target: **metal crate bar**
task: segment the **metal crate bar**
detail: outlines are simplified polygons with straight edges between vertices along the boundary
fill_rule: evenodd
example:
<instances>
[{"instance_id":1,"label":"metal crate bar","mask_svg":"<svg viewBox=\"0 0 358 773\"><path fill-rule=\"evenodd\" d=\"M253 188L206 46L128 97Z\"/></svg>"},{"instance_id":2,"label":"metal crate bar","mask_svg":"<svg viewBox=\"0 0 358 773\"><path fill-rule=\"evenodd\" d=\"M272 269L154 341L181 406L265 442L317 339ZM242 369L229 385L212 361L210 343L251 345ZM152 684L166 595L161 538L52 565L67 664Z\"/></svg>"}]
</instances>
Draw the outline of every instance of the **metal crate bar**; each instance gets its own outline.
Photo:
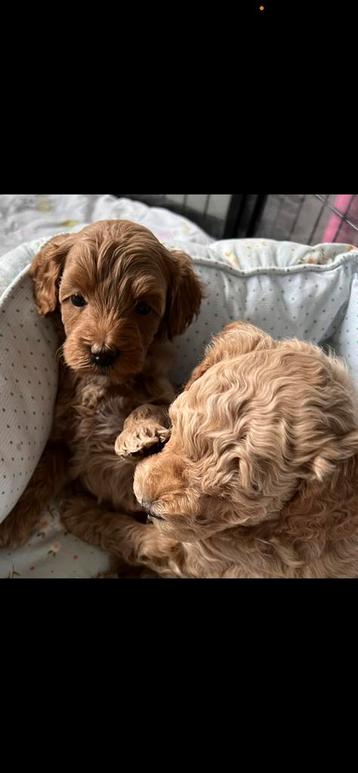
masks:
<instances>
[{"instance_id":1,"label":"metal crate bar","mask_svg":"<svg viewBox=\"0 0 358 773\"><path fill-rule=\"evenodd\" d=\"M183 215L194 222L215 239L248 238L257 235L262 238L297 239L303 243L310 243L316 236L318 240L330 221L328 217L329 213L338 218L338 223L331 222L332 234L328 239L336 241L344 224L358 234L358 216L354 217L354 205L358 200L358 195L353 195L345 211L340 211L335 204L338 195L308 194L293 195L279 194L234 194L229 196L221 194L186 194L174 195L113 194L145 202L149 205L163 207ZM325 225L324 216L328 220ZM318 203L320 207L316 213Z\"/></svg>"}]
</instances>

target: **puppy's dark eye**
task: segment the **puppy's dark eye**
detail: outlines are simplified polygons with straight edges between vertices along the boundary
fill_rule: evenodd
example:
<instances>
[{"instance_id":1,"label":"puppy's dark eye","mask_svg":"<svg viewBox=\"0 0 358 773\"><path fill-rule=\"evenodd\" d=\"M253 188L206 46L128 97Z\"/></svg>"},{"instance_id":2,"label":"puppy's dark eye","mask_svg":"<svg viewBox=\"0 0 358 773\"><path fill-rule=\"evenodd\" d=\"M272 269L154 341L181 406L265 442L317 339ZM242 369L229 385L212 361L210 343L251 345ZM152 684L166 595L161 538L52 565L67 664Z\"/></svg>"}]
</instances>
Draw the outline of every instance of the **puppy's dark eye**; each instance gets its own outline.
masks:
<instances>
[{"instance_id":1,"label":"puppy's dark eye","mask_svg":"<svg viewBox=\"0 0 358 773\"><path fill-rule=\"evenodd\" d=\"M73 305L77 307L82 307L86 305L87 303L83 296L79 294L74 294L76 295L72 295L70 299Z\"/></svg>"},{"instance_id":2,"label":"puppy's dark eye","mask_svg":"<svg viewBox=\"0 0 358 773\"><path fill-rule=\"evenodd\" d=\"M137 314L143 315L147 315L151 312L151 308L147 303L143 302L138 302L136 305L135 309Z\"/></svg>"}]
</instances>

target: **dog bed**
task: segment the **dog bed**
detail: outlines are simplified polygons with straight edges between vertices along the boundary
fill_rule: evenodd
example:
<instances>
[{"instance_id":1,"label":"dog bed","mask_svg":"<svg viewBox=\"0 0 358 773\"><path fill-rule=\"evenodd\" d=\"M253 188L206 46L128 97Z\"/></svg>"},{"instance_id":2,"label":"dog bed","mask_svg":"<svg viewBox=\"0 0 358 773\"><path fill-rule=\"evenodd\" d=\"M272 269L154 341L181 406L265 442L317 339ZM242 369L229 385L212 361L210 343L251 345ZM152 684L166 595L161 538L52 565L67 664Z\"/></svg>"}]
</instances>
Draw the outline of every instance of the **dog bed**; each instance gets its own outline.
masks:
<instances>
[{"instance_id":1,"label":"dog bed","mask_svg":"<svg viewBox=\"0 0 358 773\"><path fill-rule=\"evenodd\" d=\"M186 218L159 207L149 207L144 203L130 199L116 197L109 194L100 195L70 194L0 194L0 264L1 256L23 243L42 237L50 238L54 233L78 230L87 223L105 219L126 219L139 222L151 229L159 239L176 238L203 244L209 243L213 240L195 224Z\"/></svg>"},{"instance_id":2,"label":"dog bed","mask_svg":"<svg viewBox=\"0 0 358 773\"><path fill-rule=\"evenodd\" d=\"M233 319L247 319L278 338L295 336L331 347L344 358L358 385L358 249L351 245L331 244L313 247L269 240L229 240L218 242L188 240L177 232L163 240L168 247L183 249L191 254L197 271L207 290L199 317L182 336L176 339L177 363L172 375L174 382L180 387L200 359L211 336ZM48 436L57 383L56 344L50 321L39 319L34 306L27 266L39 248L50 236L20 246L2 256L0 263L0 330L1 335L0 396L0 482L0 521L5 517L26 485L37 463ZM15 550L0 550L0 577L94 577L108 569L108 557L101 550L85 544L64 531L59 521L57 504L53 502L48 510L42 514L38 531L25 547ZM12 281L4 292L4 286L12 274ZM26 445L26 457L20 450Z\"/></svg>"}]
</instances>

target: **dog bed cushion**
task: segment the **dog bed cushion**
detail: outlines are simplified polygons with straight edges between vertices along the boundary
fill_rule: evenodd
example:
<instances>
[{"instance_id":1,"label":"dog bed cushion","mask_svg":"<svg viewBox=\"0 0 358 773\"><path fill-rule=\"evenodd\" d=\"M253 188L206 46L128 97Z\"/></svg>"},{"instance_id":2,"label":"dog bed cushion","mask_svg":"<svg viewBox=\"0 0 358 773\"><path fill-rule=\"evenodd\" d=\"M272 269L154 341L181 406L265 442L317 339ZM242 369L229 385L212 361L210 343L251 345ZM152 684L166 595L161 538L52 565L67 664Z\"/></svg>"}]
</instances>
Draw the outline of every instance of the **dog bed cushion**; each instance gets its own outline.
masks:
<instances>
[{"instance_id":1,"label":"dog bed cushion","mask_svg":"<svg viewBox=\"0 0 358 773\"><path fill-rule=\"evenodd\" d=\"M249 321L278 339L295 337L333 348L338 355L343 356L354 379L358 386L358 249L352 245L338 244L327 244L310 247L292 243L258 239L227 240L204 246L198 245L191 247L196 269L206 288L206 297L202 305L199 317L175 343L177 352L176 363L172 376L175 383L183 384L202 357L206 346L212 335L220 331L228 322L239 319ZM167 246L185 249L185 243L176 242Z\"/></svg>"},{"instance_id":2,"label":"dog bed cushion","mask_svg":"<svg viewBox=\"0 0 358 773\"><path fill-rule=\"evenodd\" d=\"M211 336L233 319L247 319L277 338L297 337L332 346L338 354L343 355L358 385L358 249L350 245L320 245L313 247L269 240L228 240L206 244L169 238L165 243L169 248L184 249L193 257L196 270L206 288L206 295L199 317L184 334L176 339L177 363L172 375L176 385L181 385L201 358ZM56 342L50 321L39 318L35 309L27 267L23 269L47 238L19 246L0 261L0 294L12 271L19 273L0 298L0 453L0 520L4 519L24 489L39 459L49 434L57 384ZM54 502L48 512L44 513L39 531L25 547L14 551L0 551L0 576L92 577L108 568L108 557L101 551L86 545L65 532L60 525L57 508Z\"/></svg>"},{"instance_id":3,"label":"dog bed cushion","mask_svg":"<svg viewBox=\"0 0 358 773\"><path fill-rule=\"evenodd\" d=\"M39 317L33 299L31 281L25 269L0 299L0 517L0 522L6 517L25 488L36 466L44 448L51 428L54 404L57 387L57 370L56 359L57 339L50 321Z\"/></svg>"}]
</instances>

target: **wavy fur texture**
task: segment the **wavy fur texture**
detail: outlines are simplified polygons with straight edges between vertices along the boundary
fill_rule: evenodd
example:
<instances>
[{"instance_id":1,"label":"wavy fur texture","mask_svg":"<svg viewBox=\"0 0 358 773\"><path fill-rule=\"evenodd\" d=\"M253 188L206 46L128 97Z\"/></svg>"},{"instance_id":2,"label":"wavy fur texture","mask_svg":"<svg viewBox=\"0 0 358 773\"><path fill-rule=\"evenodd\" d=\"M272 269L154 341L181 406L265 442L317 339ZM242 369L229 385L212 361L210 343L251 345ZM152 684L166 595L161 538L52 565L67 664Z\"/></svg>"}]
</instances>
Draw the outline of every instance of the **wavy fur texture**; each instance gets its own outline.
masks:
<instances>
[{"instance_id":1,"label":"wavy fur texture","mask_svg":"<svg viewBox=\"0 0 358 773\"><path fill-rule=\"evenodd\" d=\"M151 514L152 523L143 526L126 517L117 527L113 549L130 563L146 565L161 576L239 578L289 578L356 577L358 573L358 418L357 395L344 365L338 358L324 354L318 347L296 340L276 341L250 324L234 322L213 340L202 363L195 370L185 390L173 403L169 412L172 426L170 439L160 454L141 461L135 470L134 489L138 502Z\"/></svg>"}]
</instances>

